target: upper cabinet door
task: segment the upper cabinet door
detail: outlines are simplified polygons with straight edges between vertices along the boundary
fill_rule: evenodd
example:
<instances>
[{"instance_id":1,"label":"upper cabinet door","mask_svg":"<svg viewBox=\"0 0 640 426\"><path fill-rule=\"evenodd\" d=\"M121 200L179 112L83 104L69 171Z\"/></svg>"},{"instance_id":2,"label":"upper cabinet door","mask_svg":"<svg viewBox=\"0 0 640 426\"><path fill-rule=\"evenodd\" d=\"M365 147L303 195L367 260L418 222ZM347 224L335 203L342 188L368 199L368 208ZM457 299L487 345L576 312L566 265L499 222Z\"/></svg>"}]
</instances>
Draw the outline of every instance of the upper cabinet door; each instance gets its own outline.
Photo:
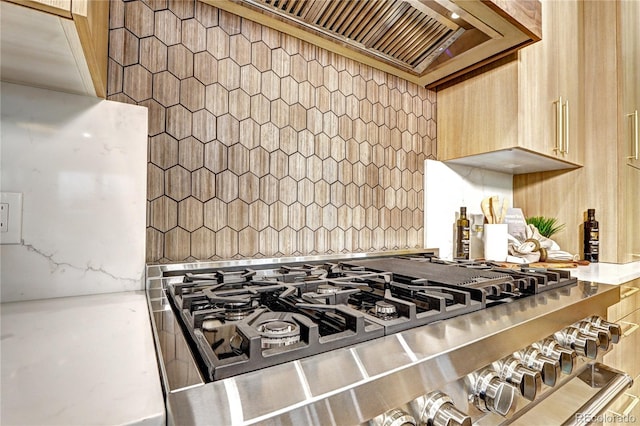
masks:
<instances>
[{"instance_id":1,"label":"upper cabinet door","mask_svg":"<svg viewBox=\"0 0 640 426\"><path fill-rule=\"evenodd\" d=\"M302 0L282 1L260 0L203 0L219 8L258 22L389 73L423 86L432 87L540 39L540 4L538 0L342 0Z\"/></svg>"},{"instance_id":2,"label":"upper cabinet door","mask_svg":"<svg viewBox=\"0 0 640 426\"><path fill-rule=\"evenodd\" d=\"M619 57L621 61L618 92L621 97L622 128L620 132L623 136L622 152L628 164L634 167L640 168L640 147L638 146L640 137L640 28L640 1L625 0L619 3L619 28L618 36L620 53Z\"/></svg>"}]
</instances>

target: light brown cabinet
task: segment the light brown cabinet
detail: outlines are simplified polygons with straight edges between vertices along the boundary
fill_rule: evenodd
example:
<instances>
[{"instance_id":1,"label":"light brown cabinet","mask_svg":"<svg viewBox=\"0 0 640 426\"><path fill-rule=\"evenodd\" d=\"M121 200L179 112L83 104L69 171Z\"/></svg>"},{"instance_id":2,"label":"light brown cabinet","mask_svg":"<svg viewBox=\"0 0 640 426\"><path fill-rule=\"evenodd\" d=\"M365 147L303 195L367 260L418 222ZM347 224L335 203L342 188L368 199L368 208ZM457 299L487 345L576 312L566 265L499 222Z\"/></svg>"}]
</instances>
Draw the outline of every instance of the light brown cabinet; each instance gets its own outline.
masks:
<instances>
[{"instance_id":1,"label":"light brown cabinet","mask_svg":"<svg viewBox=\"0 0 640 426\"><path fill-rule=\"evenodd\" d=\"M583 60L582 51L582 1L542 1L543 40L519 51L515 60L509 61L496 68L447 88L438 91L438 160L483 167L514 174L574 168L582 164L583 154L581 144Z\"/></svg>"}]
</instances>

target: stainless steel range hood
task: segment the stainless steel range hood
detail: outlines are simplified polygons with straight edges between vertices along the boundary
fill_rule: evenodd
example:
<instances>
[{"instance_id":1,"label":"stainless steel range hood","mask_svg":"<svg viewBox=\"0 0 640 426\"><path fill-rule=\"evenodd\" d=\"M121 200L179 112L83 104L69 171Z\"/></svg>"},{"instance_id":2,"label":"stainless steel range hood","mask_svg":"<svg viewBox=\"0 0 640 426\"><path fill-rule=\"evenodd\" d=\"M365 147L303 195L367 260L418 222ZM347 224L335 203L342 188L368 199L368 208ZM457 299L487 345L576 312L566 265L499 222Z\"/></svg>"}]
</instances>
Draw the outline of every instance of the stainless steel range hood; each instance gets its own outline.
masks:
<instances>
[{"instance_id":1,"label":"stainless steel range hood","mask_svg":"<svg viewBox=\"0 0 640 426\"><path fill-rule=\"evenodd\" d=\"M498 0L284 0L204 0L212 5L276 29L358 61L422 85L433 86L476 67L499 58L541 38L540 4L539 0L512 0L507 2Z\"/></svg>"}]
</instances>

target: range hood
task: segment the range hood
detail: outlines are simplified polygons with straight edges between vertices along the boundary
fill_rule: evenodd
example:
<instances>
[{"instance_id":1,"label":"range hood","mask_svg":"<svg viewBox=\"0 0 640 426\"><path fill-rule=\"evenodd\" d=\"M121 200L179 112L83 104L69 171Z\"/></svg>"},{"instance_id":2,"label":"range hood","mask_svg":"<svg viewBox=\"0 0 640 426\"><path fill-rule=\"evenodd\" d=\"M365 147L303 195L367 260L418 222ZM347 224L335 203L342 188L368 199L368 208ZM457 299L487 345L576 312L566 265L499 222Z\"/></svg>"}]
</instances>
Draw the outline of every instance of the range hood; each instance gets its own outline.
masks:
<instances>
[{"instance_id":1,"label":"range hood","mask_svg":"<svg viewBox=\"0 0 640 426\"><path fill-rule=\"evenodd\" d=\"M212 5L284 32L322 47L424 86L432 87L470 70L499 58L541 38L540 2L536 0L280 0L205 0Z\"/></svg>"}]
</instances>

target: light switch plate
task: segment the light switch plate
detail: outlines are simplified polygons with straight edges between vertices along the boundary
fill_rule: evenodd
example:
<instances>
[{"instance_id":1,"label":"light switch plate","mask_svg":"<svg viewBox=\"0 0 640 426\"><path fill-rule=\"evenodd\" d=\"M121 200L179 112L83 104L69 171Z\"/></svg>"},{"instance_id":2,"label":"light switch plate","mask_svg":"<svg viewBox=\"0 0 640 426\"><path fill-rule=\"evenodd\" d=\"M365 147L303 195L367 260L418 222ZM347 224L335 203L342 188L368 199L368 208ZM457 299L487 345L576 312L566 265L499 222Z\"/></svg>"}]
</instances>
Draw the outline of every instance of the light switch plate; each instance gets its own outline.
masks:
<instances>
[{"instance_id":1,"label":"light switch plate","mask_svg":"<svg viewBox=\"0 0 640 426\"><path fill-rule=\"evenodd\" d=\"M0 195L0 230L0 244L22 244L22 193L1 192Z\"/></svg>"}]
</instances>

